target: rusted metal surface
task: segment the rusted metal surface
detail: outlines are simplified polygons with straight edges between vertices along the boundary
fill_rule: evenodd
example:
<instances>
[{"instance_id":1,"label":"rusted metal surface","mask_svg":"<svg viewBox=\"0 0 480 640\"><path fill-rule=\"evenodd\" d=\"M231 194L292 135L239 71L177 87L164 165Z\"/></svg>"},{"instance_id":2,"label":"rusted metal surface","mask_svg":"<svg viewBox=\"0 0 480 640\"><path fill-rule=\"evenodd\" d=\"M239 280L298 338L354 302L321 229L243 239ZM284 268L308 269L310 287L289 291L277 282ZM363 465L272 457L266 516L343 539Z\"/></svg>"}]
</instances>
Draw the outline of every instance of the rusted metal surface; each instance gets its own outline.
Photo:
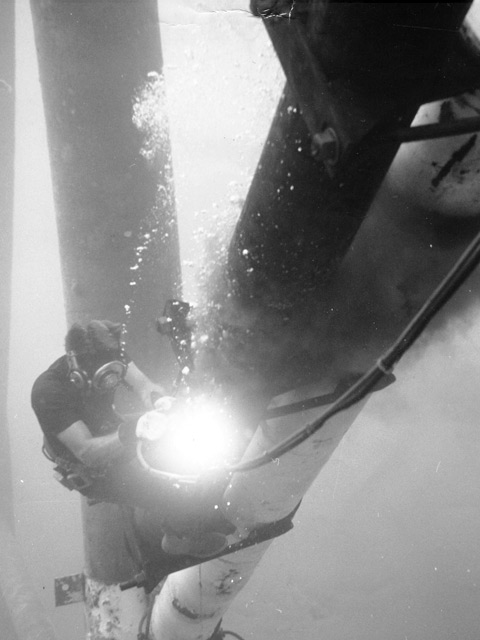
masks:
<instances>
[{"instance_id":1,"label":"rusted metal surface","mask_svg":"<svg viewBox=\"0 0 480 640\"><path fill-rule=\"evenodd\" d=\"M127 592L122 593L117 585L109 585L87 578L85 584L85 596L87 616L87 625L88 629L87 640L125 640L136 639L139 626L147 601L144 591L140 589L132 589Z\"/></svg>"}]
</instances>

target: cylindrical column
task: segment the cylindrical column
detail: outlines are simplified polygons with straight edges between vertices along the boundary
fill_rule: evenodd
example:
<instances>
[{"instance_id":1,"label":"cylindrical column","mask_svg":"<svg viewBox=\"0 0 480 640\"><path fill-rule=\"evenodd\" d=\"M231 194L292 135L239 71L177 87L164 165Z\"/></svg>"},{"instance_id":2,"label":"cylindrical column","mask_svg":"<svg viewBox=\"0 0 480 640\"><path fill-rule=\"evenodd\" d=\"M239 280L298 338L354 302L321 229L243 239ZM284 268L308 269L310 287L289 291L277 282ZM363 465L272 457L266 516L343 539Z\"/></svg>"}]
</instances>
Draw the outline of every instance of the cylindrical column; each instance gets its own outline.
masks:
<instances>
[{"instance_id":1,"label":"cylindrical column","mask_svg":"<svg viewBox=\"0 0 480 640\"><path fill-rule=\"evenodd\" d=\"M162 60L156 0L140 0L136 2L65 2L61 0L33 0L31 4L45 111L55 199L67 320L84 322L94 318L126 322L128 354L148 376L168 386L173 377L174 359L167 342L160 340L155 328L155 319L161 312L166 299L178 296L180 267L169 148L162 88ZM88 617L92 639L112 638L135 639L140 613L146 603L135 590L120 594L118 584L133 577L138 570L127 549L121 512L116 505L99 504L92 506L83 503Z\"/></svg>"},{"instance_id":2,"label":"cylindrical column","mask_svg":"<svg viewBox=\"0 0 480 640\"><path fill-rule=\"evenodd\" d=\"M9 352L11 297L13 193L14 189L15 121L14 115L15 101L15 0L6 0L0 4L0 111L2 115L0 122L0 218L2 230L0 237L0 269L2 276L0 283L1 314L0 331L0 537L0 609L1 631L3 640L56 640L54 630L37 595L32 588L22 557L21 551L15 540L10 451L7 416L7 390L9 366Z\"/></svg>"},{"instance_id":3,"label":"cylindrical column","mask_svg":"<svg viewBox=\"0 0 480 640\"><path fill-rule=\"evenodd\" d=\"M227 517L236 525L237 530L231 542L247 537L250 532L260 525L278 521L292 512L331 455L365 403L360 403L336 416L317 434L305 443L273 462L254 470L234 475L231 483L224 496L222 508ZM272 541L267 541L235 553L171 575L156 600L152 616L152 632L155 640L205 640L211 637L219 621L239 591L245 586ZM314 419L318 413L318 409L290 416L270 420L259 427L243 458L244 461L256 458ZM313 386L285 394L276 400L273 406L287 404L332 391L333 387L327 386Z\"/></svg>"}]
</instances>

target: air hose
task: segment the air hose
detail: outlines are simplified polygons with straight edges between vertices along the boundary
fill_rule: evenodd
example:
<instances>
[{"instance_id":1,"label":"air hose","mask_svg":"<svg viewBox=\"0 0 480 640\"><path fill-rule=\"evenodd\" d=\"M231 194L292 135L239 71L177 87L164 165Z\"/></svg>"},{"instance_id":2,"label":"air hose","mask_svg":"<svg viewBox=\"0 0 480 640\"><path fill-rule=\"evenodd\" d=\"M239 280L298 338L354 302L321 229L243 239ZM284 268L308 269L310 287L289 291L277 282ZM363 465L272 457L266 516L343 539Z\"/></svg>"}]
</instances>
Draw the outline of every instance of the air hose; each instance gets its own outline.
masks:
<instances>
[{"instance_id":1,"label":"air hose","mask_svg":"<svg viewBox=\"0 0 480 640\"><path fill-rule=\"evenodd\" d=\"M480 233L478 233L443 280L433 292L387 351L379 358L374 366L346 390L319 418L297 431L270 450L251 460L211 470L231 474L248 471L265 465L277 459L302 443L323 427L329 419L365 398L385 376L390 375L394 366L417 339L432 319L466 280L480 262ZM136 453L142 466L152 473L171 481L186 482L192 483L194 477L168 473L152 468L144 459L140 443Z\"/></svg>"}]
</instances>

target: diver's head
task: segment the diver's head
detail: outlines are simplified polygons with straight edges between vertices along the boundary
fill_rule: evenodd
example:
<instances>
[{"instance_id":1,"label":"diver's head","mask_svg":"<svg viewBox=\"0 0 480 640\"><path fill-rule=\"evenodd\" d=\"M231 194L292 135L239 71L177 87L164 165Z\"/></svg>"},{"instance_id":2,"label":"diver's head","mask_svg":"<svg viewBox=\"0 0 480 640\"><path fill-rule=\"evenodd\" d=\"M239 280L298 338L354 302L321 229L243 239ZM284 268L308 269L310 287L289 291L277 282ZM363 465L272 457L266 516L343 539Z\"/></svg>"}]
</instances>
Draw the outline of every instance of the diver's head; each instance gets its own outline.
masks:
<instances>
[{"instance_id":1,"label":"diver's head","mask_svg":"<svg viewBox=\"0 0 480 640\"><path fill-rule=\"evenodd\" d=\"M76 323L71 326L65 338L65 346L69 368L68 376L70 381L81 391L92 391L103 393L114 390L123 379L126 371L122 346L122 324L108 321L92 320L85 328Z\"/></svg>"}]
</instances>

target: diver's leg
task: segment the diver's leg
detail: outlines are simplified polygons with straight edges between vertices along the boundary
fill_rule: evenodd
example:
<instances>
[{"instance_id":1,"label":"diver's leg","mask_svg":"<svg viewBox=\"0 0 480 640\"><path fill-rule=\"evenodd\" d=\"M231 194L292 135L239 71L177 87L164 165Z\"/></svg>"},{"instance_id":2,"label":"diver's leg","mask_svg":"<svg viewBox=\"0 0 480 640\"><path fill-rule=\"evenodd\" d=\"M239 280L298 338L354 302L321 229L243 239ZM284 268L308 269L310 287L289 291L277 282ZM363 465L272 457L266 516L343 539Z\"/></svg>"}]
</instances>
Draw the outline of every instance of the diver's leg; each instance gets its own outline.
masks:
<instances>
[{"instance_id":1,"label":"diver's leg","mask_svg":"<svg viewBox=\"0 0 480 640\"><path fill-rule=\"evenodd\" d=\"M135 460L128 463L112 467L103 479L98 489L103 500L142 508L149 512L154 512L158 526L165 533L162 543L163 550L168 553L193 555L197 557L207 557L220 552L227 544L226 534L234 532L235 528L223 515L218 504L225 488L217 483L211 483L206 486L180 486L149 474Z\"/></svg>"}]
</instances>

